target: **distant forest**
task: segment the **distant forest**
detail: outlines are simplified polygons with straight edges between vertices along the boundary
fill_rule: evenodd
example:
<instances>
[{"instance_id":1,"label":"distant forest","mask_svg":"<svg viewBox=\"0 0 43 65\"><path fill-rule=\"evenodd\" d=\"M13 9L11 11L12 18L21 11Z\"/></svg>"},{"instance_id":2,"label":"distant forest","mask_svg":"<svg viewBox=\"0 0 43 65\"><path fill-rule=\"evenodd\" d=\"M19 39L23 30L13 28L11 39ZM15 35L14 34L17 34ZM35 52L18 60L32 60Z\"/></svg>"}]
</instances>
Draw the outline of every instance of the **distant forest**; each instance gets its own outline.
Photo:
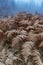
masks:
<instances>
[{"instance_id":1,"label":"distant forest","mask_svg":"<svg viewBox=\"0 0 43 65\"><path fill-rule=\"evenodd\" d=\"M6 15L6 16L10 14L13 14L14 9L15 5L14 0L0 0L0 16L7 14Z\"/></svg>"}]
</instances>

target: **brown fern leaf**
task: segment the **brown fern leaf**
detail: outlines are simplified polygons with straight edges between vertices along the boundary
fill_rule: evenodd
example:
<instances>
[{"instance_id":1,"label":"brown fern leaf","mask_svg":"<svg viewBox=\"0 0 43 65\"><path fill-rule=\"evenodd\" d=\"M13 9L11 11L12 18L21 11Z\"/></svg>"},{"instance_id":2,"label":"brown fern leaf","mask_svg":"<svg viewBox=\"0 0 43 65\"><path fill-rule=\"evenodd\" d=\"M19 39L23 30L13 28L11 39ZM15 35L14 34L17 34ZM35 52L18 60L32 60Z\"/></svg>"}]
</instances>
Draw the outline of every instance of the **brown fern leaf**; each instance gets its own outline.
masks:
<instances>
[{"instance_id":1,"label":"brown fern leaf","mask_svg":"<svg viewBox=\"0 0 43 65\"><path fill-rule=\"evenodd\" d=\"M43 31L42 33L36 34L36 37L38 41L43 41Z\"/></svg>"},{"instance_id":2,"label":"brown fern leaf","mask_svg":"<svg viewBox=\"0 0 43 65\"><path fill-rule=\"evenodd\" d=\"M43 65L41 58L39 51L35 49L35 50L32 51L32 56L31 54L32 58L32 63L35 65Z\"/></svg>"},{"instance_id":3,"label":"brown fern leaf","mask_svg":"<svg viewBox=\"0 0 43 65\"><path fill-rule=\"evenodd\" d=\"M22 53L20 53L24 56L25 62L26 62L28 58L31 54L31 51L34 46L34 42L30 41L28 41L24 43L22 47Z\"/></svg>"}]
</instances>

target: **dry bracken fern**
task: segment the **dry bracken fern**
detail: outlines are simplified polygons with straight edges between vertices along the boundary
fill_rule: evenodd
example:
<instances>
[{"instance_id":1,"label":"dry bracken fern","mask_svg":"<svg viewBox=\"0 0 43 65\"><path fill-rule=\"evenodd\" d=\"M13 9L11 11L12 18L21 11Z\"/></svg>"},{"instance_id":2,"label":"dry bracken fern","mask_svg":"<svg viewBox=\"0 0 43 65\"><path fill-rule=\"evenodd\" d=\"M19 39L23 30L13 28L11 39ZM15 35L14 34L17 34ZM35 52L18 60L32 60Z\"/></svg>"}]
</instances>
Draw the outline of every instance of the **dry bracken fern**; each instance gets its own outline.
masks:
<instances>
[{"instance_id":1,"label":"dry bracken fern","mask_svg":"<svg viewBox=\"0 0 43 65\"><path fill-rule=\"evenodd\" d=\"M30 14L22 13L19 14L14 17L8 16L10 17L0 19L0 64L1 64L4 65L2 64L7 65L43 65L43 16Z\"/></svg>"},{"instance_id":2,"label":"dry bracken fern","mask_svg":"<svg viewBox=\"0 0 43 65\"><path fill-rule=\"evenodd\" d=\"M33 48L35 43L31 41L28 41L24 43L22 47L22 52L21 50L23 57L24 55L25 62L27 62L28 58L31 54L32 48Z\"/></svg>"},{"instance_id":3,"label":"dry bracken fern","mask_svg":"<svg viewBox=\"0 0 43 65\"><path fill-rule=\"evenodd\" d=\"M40 54L38 50L34 49L32 52L32 56L31 54L32 59L32 63L35 65L43 65Z\"/></svg>"}]
</instances>

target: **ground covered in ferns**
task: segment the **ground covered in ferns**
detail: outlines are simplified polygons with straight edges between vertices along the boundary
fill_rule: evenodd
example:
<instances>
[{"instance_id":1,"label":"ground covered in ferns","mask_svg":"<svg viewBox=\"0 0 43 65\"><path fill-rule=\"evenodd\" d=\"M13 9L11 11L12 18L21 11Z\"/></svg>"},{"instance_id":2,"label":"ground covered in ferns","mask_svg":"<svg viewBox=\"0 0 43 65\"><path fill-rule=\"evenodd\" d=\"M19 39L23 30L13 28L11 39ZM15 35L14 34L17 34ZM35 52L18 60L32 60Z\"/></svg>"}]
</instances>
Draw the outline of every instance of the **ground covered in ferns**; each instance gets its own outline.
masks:
<instances>
[{"instance_id":1,"label":"ground covered in ferns","mask_svg":"<svg viewBox=\"0 0 43 65\"><path fill-rule=\"evenodd\" d=\"M43 16L36 15L32 14L21 13L19 14L14 17L8 16L10 17L5 18L1 18L0 21L0 65L43 65Z\"/></svg>"}]
</instances>

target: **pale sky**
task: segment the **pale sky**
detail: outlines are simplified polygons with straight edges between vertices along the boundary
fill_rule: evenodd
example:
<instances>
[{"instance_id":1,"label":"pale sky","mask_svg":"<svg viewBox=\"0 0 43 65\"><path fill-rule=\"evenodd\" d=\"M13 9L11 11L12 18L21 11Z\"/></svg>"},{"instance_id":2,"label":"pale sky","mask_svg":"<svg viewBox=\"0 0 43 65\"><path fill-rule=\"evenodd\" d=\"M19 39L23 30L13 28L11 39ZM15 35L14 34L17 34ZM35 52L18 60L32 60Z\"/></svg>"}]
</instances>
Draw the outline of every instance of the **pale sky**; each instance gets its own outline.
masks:
<instances>
[{"instance_id":1,"label":"pale sky","mask_svg":"<svg viewBox=\"0 0 43 65\"><path fill-rule=\"evenodd\" d=\"M42 5L43 1L43 0L14 0L15 2L19 2L20 3L21 2L28 3L32 2L33 3L37 6L37 5L40 6Z\"/></svg>"},{"instance_id":2,"label":"pale sky","mask_svg":"<svg viewBox=\"0 0 43 65\"><path fill-rule=\"evenodd\" d=\"M41 6L43 2L43 0L34 0L32 1L36 4L34 5L38 5Z\"/></svg>"}]
</instances>

